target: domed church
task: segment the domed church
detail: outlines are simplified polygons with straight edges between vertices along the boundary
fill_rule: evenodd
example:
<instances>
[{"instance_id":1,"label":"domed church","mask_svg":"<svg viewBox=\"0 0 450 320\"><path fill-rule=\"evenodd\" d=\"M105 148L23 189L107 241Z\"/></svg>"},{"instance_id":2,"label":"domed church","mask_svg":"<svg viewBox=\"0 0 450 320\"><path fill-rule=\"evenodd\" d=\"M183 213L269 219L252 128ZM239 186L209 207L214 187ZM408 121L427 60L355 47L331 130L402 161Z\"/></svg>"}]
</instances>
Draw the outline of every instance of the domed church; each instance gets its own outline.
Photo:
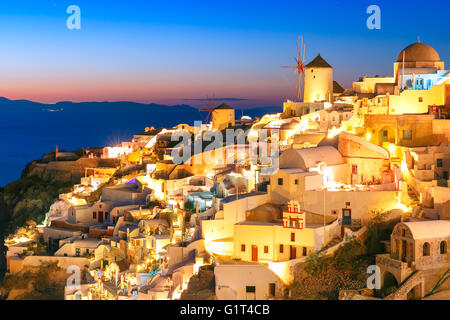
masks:
<instances>
[{"instance_id":1,"label":"domed church","mask_svg":"<svg viewBox=\"0 0 450 320\"><path fill-rule=\"evenodd\" d=\"M447 74L449 72L444 70L444 62L440 60L440 56L435 49L428 45L420 42L420 39L418 42L408 46L400 52L394 65L394 72L395 82L400 92L404 90L428 90Z\"/></svg>"},{"instance_id":2,"label":"domed church","mask_svg":"<svg viewBox=\"0 0 450 320\"><path fill-rule=\"evenodd\" d=\"M359 81L353 82L352 89L341 95L340 99L345 101L348 97L353 98L360 114L379 114L396 115L407 114L427 114L431 108L440 107L447 108L450 104L450 70L445 70L445 65L435 48L419 41L409 45L398 54L393 64L393 76L362 77Z\"/></svg>"}]
</instances>

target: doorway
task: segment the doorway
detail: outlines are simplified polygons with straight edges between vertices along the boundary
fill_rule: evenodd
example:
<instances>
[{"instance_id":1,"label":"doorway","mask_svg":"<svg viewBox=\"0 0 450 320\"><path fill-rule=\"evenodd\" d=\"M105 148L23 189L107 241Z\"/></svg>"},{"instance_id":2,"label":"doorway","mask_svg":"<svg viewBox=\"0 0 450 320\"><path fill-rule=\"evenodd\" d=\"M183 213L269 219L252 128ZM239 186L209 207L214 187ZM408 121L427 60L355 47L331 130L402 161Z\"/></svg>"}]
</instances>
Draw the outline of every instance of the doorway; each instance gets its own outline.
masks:
<instances>
[{"instance_id":1,"label":"doorway","mask_svg":"<svg viewBox=\"0 0 450 320\"><path fill-rule=\"evenodd\" d=\"M103 213L104 212L100 211L98 213L98 222L102 223L103 221Z\"/></svg>"},{"instance_id":2,"label":"doorway","mask_svg":"<svg viewBox=\"0 0 450 320\"><path fill-rule=\"evenodd\" d=\"M252 245L252 261L257 262L258 260L258 247L256 245Z\"/></svg>"},{"instance_id":3,"label":"doorway","mask_svg":"<svg viewBox=\"0 0 450 320\"><path fill-rule=\"evenodd\" d=\"M406 240L402 240L401 249L401 261L406 262L407 252L407 245Z\"/></svg>"},{"instance_id":4,"label":"doorway","mask_svg":"<svg viewBox=\"0 0 450 320\"><path fill-rule=\"evenodd\" d=\"M295 259L296 259L296 247L294 246L290 246L290 260Z\"/></svg>"}]
</instances>

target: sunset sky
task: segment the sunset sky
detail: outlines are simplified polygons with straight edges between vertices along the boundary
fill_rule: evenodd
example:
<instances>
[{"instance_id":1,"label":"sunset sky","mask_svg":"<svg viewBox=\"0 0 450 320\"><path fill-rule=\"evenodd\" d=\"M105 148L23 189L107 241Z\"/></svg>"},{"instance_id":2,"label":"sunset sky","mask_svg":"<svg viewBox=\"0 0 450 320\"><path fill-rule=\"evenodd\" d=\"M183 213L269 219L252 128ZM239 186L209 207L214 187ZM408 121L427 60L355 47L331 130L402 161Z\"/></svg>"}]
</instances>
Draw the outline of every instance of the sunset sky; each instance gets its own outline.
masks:
<instances>
[{"instance_id":1,"label":"sunset sky","mask_svg":"<svg viewBox=\"0 0 450 320\"><path fill-rule=\"evenodd\" d=\"M280 65L293 65L298 34L303 34L306 45L306 60L310 62L319 52L334 68L334 78L345 87L351 86L351 82L364 75L392 75L392 63L403 48L419 39L435 48L448 69L450 65L450 35L448 23L450 4L449 0L368 1L364 0L278 1L194 1L159 1L27 0L1 0L0 5L0 95L12 99L26 99L43 102L54 102L64 100L81 101L126 100L144 102L189 98L202 98L213 93L217 96L278 101L296 96L295 77L292 71L280 69ZM67 7L76 3L81 9L81 30L66 29ZM368 30L366 8L374 3L381 7L381 30Z\"/></svg>"}]
</instances>

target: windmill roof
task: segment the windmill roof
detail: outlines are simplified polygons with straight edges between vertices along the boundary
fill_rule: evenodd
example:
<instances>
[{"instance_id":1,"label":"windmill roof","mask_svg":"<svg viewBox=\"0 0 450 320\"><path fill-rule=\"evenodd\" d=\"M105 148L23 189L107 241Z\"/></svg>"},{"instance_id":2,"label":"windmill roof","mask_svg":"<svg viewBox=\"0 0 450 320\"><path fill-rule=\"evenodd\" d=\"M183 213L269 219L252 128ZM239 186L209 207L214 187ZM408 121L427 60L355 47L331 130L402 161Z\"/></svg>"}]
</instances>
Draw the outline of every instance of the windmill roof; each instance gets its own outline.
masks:
<instances>
[{"instance_id":1,"label":"windmill roof","mask_svg":"<svg viewBox=\"0 0 450 320\"><path fill-rule=\"evenodd\" d=\"M311 67L320 68L333 68L320 56L320 52L310 63L306 65L306 67L311 68Z\"/></svg>"},{"instance_id":2,"label":"windmill roof","mask_svg":"<svg viewBox=\"0 0 450 320\"><path fill-rule=\"evenodd\" d=\"M218 106L215 108L215 110L220 109L233 109L233 108L226 104L222 104Z\"/></svg>"}]
</instances>

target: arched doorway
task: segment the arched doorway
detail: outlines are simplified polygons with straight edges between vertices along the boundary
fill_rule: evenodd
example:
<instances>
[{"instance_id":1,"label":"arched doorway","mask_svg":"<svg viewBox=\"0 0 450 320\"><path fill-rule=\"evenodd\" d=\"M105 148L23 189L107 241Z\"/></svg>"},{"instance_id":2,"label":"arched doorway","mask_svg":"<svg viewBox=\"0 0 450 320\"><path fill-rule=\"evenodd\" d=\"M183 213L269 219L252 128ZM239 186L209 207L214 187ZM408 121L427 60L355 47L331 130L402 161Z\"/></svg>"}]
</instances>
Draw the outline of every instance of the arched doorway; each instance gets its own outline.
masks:
<instances>
[{"instance_id":1,"label":"arched doorway","mask_svg":"<svg viewBox=\"0 0 450 320\"><path fill-rule=\"evenodd\" d=\"M379 141L379 145L382 145L384 141L385 142L395 143L395 133L394 129L390 126L383 126L379 131L378 137Z\"/></svg>"}]
</instances>

